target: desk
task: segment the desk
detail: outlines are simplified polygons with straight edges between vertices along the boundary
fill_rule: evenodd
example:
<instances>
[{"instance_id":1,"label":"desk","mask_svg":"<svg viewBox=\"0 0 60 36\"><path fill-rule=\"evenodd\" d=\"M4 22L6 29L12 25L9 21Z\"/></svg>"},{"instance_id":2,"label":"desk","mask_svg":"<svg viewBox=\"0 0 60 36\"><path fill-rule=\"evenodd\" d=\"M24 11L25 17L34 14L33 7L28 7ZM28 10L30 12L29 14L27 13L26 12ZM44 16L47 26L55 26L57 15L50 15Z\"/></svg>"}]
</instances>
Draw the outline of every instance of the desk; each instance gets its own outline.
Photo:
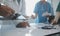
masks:
<instances>
[{"instance_id":1,"label":"desk","mask_svg":"<svg viewBox=\"0 0 60 36\"><path fill-rule=\"evenodd\" d=\"M56 29L52 29L48 30L47 28L47 30L43 29L40 28L40 29L37 28L30 33L34 36L38 36L36 35L41 36L43 36L54 35L58 33L60 33L60 26L59 28L57 24L56 27ZM42 24L44 23L36 25L36 27L40 27L48 25L49 24Z\"/></svg>"},{"instance_id":2,"label":"desk","mask_svg":"<svg viewBox=\"0 0 60 36\"><path fill-rule=\"evenodd\" d=\"M2 25L2 36L49 36L49 35L58 34L59 33L60 34L60 27L59 26L56 27L56 29L46 30L45 29L38 29L38 27L42 27L42 26L48 25L48 24L43 24L43 23L36 24L36 23L30 23L31 27L28 27L28 28L17 28L13 25L13 27L11 26L11 28L9 30L8 29L6 30L5 27L3 27L3 25ZM11 29L12 27L13 29ZM8 26L9 27L10 25ZM6 26L6 25L5 25ZM13 28L14 27L14 28ZM3 29L4 28L4 29Z\"/></svg>"}]
</instances>

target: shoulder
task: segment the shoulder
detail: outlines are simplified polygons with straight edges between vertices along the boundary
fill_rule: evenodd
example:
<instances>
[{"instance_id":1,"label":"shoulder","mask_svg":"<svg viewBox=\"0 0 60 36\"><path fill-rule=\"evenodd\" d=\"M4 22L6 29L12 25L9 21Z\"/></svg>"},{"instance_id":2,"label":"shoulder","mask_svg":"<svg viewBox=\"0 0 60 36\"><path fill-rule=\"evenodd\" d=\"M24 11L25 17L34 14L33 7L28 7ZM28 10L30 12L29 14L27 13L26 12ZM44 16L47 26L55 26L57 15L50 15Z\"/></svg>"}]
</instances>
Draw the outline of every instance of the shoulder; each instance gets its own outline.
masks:
<instances>
[{"instance_id":1,"label":"shoulder","mask_svg":"<svg viewBox=\"0 0 60 36\"><path fill-rule=\"evenodd\" d=\"M49 2L46 2L46 4L51 5Z\"/></svg>"},{"instance_id":2,"label":"shoulder","mask_svg":"<svg viewBox=\"0 0 60 36\"><path fill-rule=\"evenodd\" d=\"M36 5L40 5L41 3L41 1L40 1L36 3Z\"/></svg>"},{"instance_id":3,"label":"shoulder","mask_svg":"<svg viewBox=\"0 0 60 36\"><path fill-rule=\"evenodd\" d=\"M46 2L46 5L50 7L51 7L51 4L48 2Z\"/></svg>"}]
</instances>

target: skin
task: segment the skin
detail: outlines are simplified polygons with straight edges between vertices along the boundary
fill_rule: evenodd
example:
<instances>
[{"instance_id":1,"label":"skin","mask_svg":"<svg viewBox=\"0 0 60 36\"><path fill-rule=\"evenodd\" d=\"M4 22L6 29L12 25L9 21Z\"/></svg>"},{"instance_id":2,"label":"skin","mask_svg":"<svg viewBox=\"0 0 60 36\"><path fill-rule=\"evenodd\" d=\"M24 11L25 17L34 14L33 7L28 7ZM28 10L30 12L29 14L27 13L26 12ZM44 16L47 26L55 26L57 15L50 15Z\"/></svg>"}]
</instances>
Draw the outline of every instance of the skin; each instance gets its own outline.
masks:
<instances>
[{"instance_id":1,"label":"skin","mask_svg":"<svg viewBox=\"0 0 60 36\"><path fill-rule=\"evenodd\" d=\"M54 20L52 22L53 25L56 25L60 17L60 12L56 12L56 14Z\"/></svg>"},{"instance_id":2,"label":"skin","mask_svg":"<svg viewBox=\"0 0 60 36\"><path fill-rule=\"evenodd\" d=\"M47 0L42 0L40 1L45 2Z\"/></svg>"}]
</instances>

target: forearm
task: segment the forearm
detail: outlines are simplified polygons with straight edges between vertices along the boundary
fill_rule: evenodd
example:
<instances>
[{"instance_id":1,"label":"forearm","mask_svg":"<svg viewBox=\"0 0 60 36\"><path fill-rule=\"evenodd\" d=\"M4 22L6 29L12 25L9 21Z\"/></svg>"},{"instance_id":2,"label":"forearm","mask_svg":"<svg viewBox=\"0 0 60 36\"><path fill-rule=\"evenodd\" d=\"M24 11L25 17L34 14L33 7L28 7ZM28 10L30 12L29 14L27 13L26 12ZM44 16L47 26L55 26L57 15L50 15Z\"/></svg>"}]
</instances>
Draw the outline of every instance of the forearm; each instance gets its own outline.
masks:
<instances>
[{"instance_id":1,"label":"forearm","mask_svg":"<svg viewBox=\"0 0 60 36\"><path fill-rule=\"evenodd\" d=\"M56 12L56 13L54 21L58 22L58 20L60 17L60 12Z\"/></svg>"},{"instance_id":2,"label":"forearm","mask_svg":"<svg viewBox=\"0 0 60 36\"><path fill-rule=\"evenodd\" d=\"M52 24L56 24L58 21L60 17L60 12L56 12L56 14L54 20L53 19Z\"/></svg>"}]
</instances>

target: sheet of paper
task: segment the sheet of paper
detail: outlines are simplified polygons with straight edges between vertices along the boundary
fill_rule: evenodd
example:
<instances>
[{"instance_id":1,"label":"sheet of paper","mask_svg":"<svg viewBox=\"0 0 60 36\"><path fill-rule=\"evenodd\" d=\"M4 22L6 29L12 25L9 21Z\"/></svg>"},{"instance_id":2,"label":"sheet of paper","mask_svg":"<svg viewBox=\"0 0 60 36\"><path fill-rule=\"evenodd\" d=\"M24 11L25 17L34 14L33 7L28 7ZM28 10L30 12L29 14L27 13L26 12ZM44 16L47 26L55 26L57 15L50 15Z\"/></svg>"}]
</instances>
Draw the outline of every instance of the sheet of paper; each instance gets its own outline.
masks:
<instances>
[{"instance_id":1,"label":"sheet of paper","mask_svg":"<svg viewBox=\"0 0 60 36\"><path fill-rule=\"evenodd\" d=\"M5 18L2 16L0 16L0 18Z\"/></svg>"},{"instance_id":2,"label":"sheet of paper","mask_svg":"<svg viewBox=\"0 0 60 36\"><path fill-rule=\"evenodd\" d=\"M46 12L41 15L44 16L50 15L51 17L51 13Z\"/></svg>"},{"instance_id":3,"label":"sheet of paper","mask_svg":"<svg viewBox=\"0 0 60 36\"><path fill-rule=\"evenodd\" d=\"M27 19L22 15L17 18L18 19Z\"/></svg>"}]
</instances>

